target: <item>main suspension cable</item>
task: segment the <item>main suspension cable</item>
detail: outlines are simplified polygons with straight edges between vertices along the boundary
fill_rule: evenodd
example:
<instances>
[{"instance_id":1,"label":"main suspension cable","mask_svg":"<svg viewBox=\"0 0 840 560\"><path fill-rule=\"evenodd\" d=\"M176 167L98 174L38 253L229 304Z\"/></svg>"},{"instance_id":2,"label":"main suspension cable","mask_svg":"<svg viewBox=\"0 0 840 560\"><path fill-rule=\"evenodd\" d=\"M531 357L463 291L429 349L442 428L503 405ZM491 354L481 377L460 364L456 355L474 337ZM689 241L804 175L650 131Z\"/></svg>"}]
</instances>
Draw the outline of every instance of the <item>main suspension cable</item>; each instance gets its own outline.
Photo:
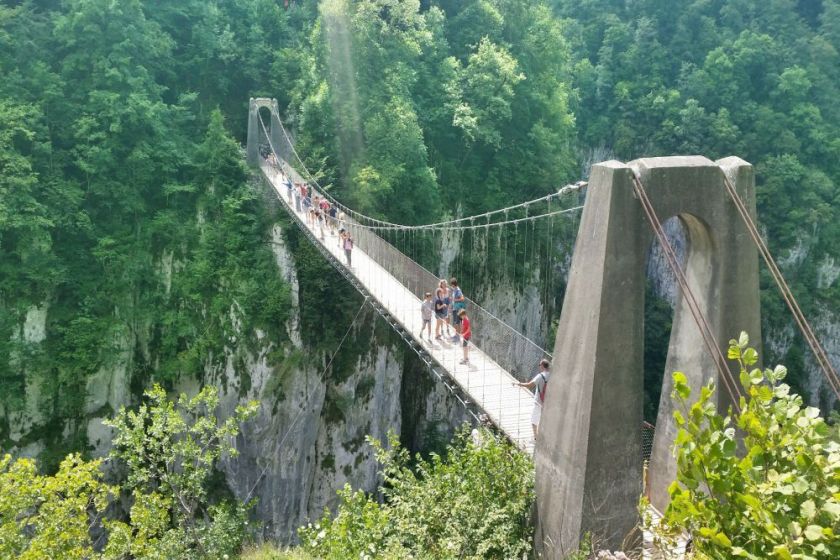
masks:
<instances>
[{"instance_id":1,"label":"main suspension cable","mask_svg":"<svg viewBox=\"0 0 840 560\"><path fill-rule=\"evenodd\" d=\"M732 404L736 411L740 414L740 401L741 393L724 358L717 340L691 289L657 215L640 179L636 174L635 170L631 170L632 182L646 217L664 252L666 259L680 286L682 295L686 302L693 319L701 333L701 337L731 398Z\"/></svg>"},{"instance_id":2,"label":"main suspension cable","mask_svg":"<svg viewBox=\"0 0 840 560\"><path fill-rule=\"evenodd\" d=\"M348 213L359 219L381 226L388 226L396 228L417 229L445 226L491 216L519 208L526 208L531 205L546 201L575 192L587 187L588 183L584 181L580 181L561 187L555 192L536 199L499 209L483 213L450 220L433 223L417 225L405 225L374 218L357 211L341 203L322 187L308 169L296 150L290 136L277 113L277 121L292 152L311 182L332 202ZM260 114L259 117L263 130L267 130ZM279 161L281 159L272 146L272 150Z\"/></svg>"},{"instance_id":3,"label":"main suspension cable","mask_svg":"<svg viewBox=\"0 0 840 560\"><path fill-rule=\"evenodd\" d=\"M759 233L756 225L743 201L725 172L721 169L725 186L749 232L750 236L758 249L795 320L836 396L840 401L840 379L825 351L815 334L810 324L804 315L796 299L778 267L764 240Z\"/></svg>"},{"instance_id":4,"label":"main suspension cable","mask_svg":"<svg viewBox=\"0 0 840 560\"><path fill-rule=\"evenodd\" d=\"M582 210L583 205L573 207L555 211L513 219L508 219L498 222L479 224L470 223L470 225L456 226L425 226L421 227L409 226L378 226L374 225L358 224L361 227L373 231L406 230L414 229L429 230L458 231L480 229L484 229L494 227L498 227L525 222L531 222L541 219L561 215L568 214ZM469 220L474 220L474 217Z\"/></svg>"}]
</instances>

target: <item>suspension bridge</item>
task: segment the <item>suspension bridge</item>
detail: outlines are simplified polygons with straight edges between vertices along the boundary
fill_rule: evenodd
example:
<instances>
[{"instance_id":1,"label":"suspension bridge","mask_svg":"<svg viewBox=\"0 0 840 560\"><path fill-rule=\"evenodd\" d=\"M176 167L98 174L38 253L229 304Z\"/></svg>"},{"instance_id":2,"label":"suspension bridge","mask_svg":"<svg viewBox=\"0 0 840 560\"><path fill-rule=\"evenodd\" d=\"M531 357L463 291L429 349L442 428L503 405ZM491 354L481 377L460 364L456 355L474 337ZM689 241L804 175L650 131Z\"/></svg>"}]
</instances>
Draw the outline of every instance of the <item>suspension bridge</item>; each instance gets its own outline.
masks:
<instances>
[{"instance_id":1,"label":"suspension bridge","mask_svg":"<svg viewBox=\"0 0 840 560\"><path fill-rule=\"evenodd\" d=\"M514 383L530 381L543 357L550 360L552 355L539 344L466 295L465 304L473 333L469 343L469 363L462 363L462 345L444 331L439 339L422 337L421 303L426 292L434 294L442 278L405 254L401 249L421 251L434 233L445 236L479 233L472 236L476 255L483 260L491 237L499 232L498 242L502 242L502 228L512 226L524 233L505 240L508 266L527 268L526 259L536 251L549 252L547 242L537 249L535 221L557 219L578 214L581 206L560 207L557 201L575 194L584 184L573 185L541 199L480 215L418 226L407 226L365 216L338 202L307 171L301 159L296 162L307 176L303 177L286 159L297 156L290 138L272 109L271 129L259 118L255 144L263 148L254 161L282 205L319 251L329 260L396 330L442 382L459 398L478 422L492 424L523 451L534 453L534 437L531 423L534 399L533 392ZM328 220L309 220L308 205L319 198L329 200L341 213L331 228ZM339 228L349 232L353 239L352 266L348 263L338 235ZM469 275L461 280L465 291L479 279ZM308 201L302 196L298 185L308 184ZM536 215L530 209L541 209ZM532 281L523 275L521 281ZM530 254L526 245L531 240Z\"/></svg>"},{"instance_id":2,"label":"suspension bridge","mask_svg":"<svg viewBox=\"0 0 840 560\"><path fill-rule=\"evenodd\" d=\"M537 548L548 557L558 557L575 548L582 534L598 535L607 546L618 547L638 523L638 499L643 490L641 456L650 455L649 495L653 504L663 511L676 468L670 449L676 432L670 398L670 375L664 377L655 438L646 453L642 427L644 264L650 244L657 242L679 287L665 371L683 371L694 388L712 379L720 388L717 405L737 409L741 395L736 369L724 359L726 340L745 330L759 341L758 256L763 259L834 393L840 398L840 379L782 276L757 227L752 166L736 157L713 162L703 157L648 158L629 163L607 162L593 166L590 181L566 186L540 198L485 213L423 225L399 224L365 215L339 202L308 172L280 118L275 99L251 99L247 156L312 243L391 325L427 366L481 422L491 423L522 450L534 455L537 474ZM429 340L422 336L421 302L424 292L435 292L441 277L419 262L445 273L454 268L466 292L498 274L488 262L522 282L521 295L533 291L532 303L553 301L559 269L556 233L578 229L553 353L546 350L545 322L523 323L521 301L500 311L465 298L473 332L468 363L462 363L461 344L450 339ZM553 361L551 381L536 442L530 427L534 395L515 383L531 379L543 357ZM349 232L355 242L351 264L329 220L312 220L297 185L309 185L311 201L320 196L337 209L336 224ZM688 251L681 263L662 227L662 217L679 217L687 233ZM584 206L578 205L580 190L588 189ZM268 109L270 125L263 121L260 108ZM468 263L458 262L467 246Z\"/></svg>"}]
</instances>

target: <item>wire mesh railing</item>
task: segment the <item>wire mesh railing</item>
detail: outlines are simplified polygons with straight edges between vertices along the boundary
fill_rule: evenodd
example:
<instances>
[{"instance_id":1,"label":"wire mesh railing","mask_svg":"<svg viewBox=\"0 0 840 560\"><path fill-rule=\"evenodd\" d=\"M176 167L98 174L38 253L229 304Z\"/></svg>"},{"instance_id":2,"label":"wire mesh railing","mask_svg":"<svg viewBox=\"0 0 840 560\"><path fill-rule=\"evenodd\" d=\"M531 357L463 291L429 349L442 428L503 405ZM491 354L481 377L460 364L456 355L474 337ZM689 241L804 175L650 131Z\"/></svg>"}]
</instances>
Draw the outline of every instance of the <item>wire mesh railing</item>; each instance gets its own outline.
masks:
<instances>
[{"instance_id":1,"label":"wire mesh railing","mask_svg":"<svg viewBox=\"0 0 840 560\"><path fill-rule=\"evenodd\" d=\"M465 307L471 323L472 335L472 343L505 370L521 381L528 381L542 358L551 358L550 354L477 303L465 296ZM355 240L357 246L371 256L372 259L422 301L425 292L435 293L441 279L366 227L350 220L346 220L346 225Z\"/></svg>"},{"instance_id":2,"label":"wire mesh railing","mask_svg":"<svg viewBox=\"0 0 840 560\"><path fill-rule=\"evenodd\" d=\"M553 358L549 352L470 298L465 295L465 305L472 329L472 343L505 370L520 381L528 381L534 375L541 360ZM341 213L339 217L341 225L351 232L356 247L368 254L374 261L421 300L425 292L429 292L434 296L441 278L402 252L367 226ZM283 172L291 181L292 187L287 194L297 210L302 211L302 201L298 190L294 185L308 184L310 200L324 194L314 190L301 174L282 157L281 153L290 153L289 149L281 151L270 142L263 125L261 129L261 152L274 156L265 160L279 172Z\"/></svg>"},{"instance_id":3,"label":"wire mesh railing","mask_svg":"<svg viewBox=\"0 0 840 560\"><path fill-rule=\"evenodd\" d=\"M422 334L421 302L425 292L433 292L439 282L439 278L372 231L341 213L331 219L329 212L319 215L314 211L319 193L312 189L301 189L304 178L272 149L268 155L263 154L261 168L273 186L278 196L314 241L330 252L337 264L352 275L383 308L387 309L393 325L424 361L434 360L445 370L472 402L465 402L469 407L473 404L486 415L486 420L493 424L523 450L532 453L534 440L530 422L533 405L532 394L514 383L514 378L524 382L530 378L529 371L537 369L539 361L548 355L545 351L473 301L467 299L466 306L472 326L473 337L464 351L461 339L424 340ZM338 232L342 226L355 242L352 254L345 257ZM267 133L262 141L270 146Z\"/></svg>"}]
</instances>

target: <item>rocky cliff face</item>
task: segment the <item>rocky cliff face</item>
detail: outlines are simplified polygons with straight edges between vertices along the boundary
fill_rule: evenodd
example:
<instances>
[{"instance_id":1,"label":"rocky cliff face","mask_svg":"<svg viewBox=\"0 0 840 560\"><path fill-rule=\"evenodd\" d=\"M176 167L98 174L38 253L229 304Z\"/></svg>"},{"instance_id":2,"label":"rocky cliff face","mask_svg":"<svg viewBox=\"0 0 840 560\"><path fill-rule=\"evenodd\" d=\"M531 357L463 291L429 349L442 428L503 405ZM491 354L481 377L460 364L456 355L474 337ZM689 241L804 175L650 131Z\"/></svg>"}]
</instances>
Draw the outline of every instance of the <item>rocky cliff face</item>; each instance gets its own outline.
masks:
<instances>
[{"instance_id":1,"label":"rocky cliff face","mask_svg":"<svg viewBox=\"0 0 840 560\"><path fill-rule=\"evenodd\" d=\"M442 385L433 381L428 371L376 313L368 309L348 334L338 353L346 352L353 357L350 372L343 372L341 382L325 378L325 368L333 356L309 352L302 342L296 262L278 226L272 234L273 250L280 274L292 285L293 311L288 323L290 345L280 366L271 365L269 356L275 348L265 342L256 353L241 346L229 350L228 367L212 372L209 379L223 390L223 410L229 415L238 403L255 398L262 404L257 418L247 423L236 445L241 455L223 464L229 486L239 498L257 498L256 515L264 523L266 536L281 540L293 540L296 528L320 515L324 508L336 504L336 491L346 484L373 492L379 484L377 464L364 438L368 435L384 441L389 430L399 433L409 449L419 450L434 445L435 440L448 441L454 429L469 418L464 409ZM244 361L251 385L245 389L232 364L238 360ZM260 332L250 334L260 341Z\"/></svg>"},{"instance_id":2,"label":"rocky cliff face","mask_svg":"<svg viewBox=\"0 0 840 560\"><path fill-rule=\"evenodd\" d=\"M833 408L837 399L809 347L803 342L802 337L790 313L784 308L782 321L774 321L764 317L764 338L771 363L781 362L788 366L789 371L801 370L800 375L802 387L807 404L829 410ZM776 260L783 274L789 279L803 274L802 270L809 259L817 259L815 289L816 293L829 293L830 289L835 289L840 275L840 266L836 265L834 257L827 255L814 255L809 242L804 238L800 238L794 246ZM817 295L817 311L809 313L806 309L805 314L835 369L840 369L840 314Z\"/></svg>"},{"instance_id":3,"label":"rocky cliff face","mask_svg":"<svg viewBox=\"0 0 840 560\"><path fill-rule=\"evenodd\" d=\"M429 449L449 440L454 429L469 418L464 409L442 384L436 382L415 356L371 308L363 313L334 357L327 351L310 349L301 331L299 265L279 224L271 230L271 243L278 272L290 286L292 307L283 343L274 342L265 332L244 330L243 312L235 302L228 311L230 328L222 359L208 355L202 382L195 378L179 378L172 391L195 395L203 382L220 388L222 416L231 414L237 405L252 399L261 402L258 416L246 424L237 442L239 456L222 463L228 486L238 498L257 500L256 515L267 537L292 542L297 528L336 503L336 491L348 483L353 487L373 491L378 487L378 468L365 438L367 434L383 441L390 429L399 434L410 450ZM139 396L130 379L138 355L147 363L156 363L147 346L149 324L142 328L120 330L113 345L114 351L88 379L82 419L61 427L68 438L75 433L85 434L91 454L100 455L108 451L112 434L101 422L122 406L136 403ZM0 401L0 418L6 426L10 453L35 457L44 450L45 442L36 434L51 422L39 389L39 376L28 376L25 405L12 413ZM21 319L14 336L35 347L44 341L49 313L48 303L30 309ZM177 272L177 263L165 252L158 268L161 282L167 286ZM333 357L343 365L340 376L327 376L327 366ZM346 297L363 302L353 291ZM18 366L25 367L25 360L17 359Z\"/></svg>"}]
</instances>

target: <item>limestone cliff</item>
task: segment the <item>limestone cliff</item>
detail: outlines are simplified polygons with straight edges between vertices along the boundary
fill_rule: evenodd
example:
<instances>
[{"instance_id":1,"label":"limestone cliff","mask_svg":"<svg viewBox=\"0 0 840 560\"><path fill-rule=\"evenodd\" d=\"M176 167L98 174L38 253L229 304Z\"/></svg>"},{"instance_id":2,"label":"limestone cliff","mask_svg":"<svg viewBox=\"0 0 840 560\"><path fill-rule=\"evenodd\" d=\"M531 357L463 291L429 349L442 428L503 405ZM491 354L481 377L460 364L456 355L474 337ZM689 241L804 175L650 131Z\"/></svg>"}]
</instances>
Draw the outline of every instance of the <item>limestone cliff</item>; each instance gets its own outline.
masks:
<instances>
[{"instance_id":1,"label":"limestone cliff","mask_svg":"<svg viewBox=\"0 0 840 560\"><path fill-rule=\"evenodd\" d=\"M434 382L424 366L371 308L363 312L334 357L334 349L316 348L311 342L313 333L302 333L301 307L315 302L301 302L298 259L286 239L292 224L279 222L271 228L270 241L278 273L290 286L291 308L284 337L272 336L258 329L247 330L242 308L234 300L229 309L223 357L207 355L203 376L182 376L171 387L172 392L196 393L204 382L218 386L221 393L221 413L229 416L237 405L253 398L261 403L257 417L246 424L237 442L238 458L225 460L222 467L229 487L239 499L256 498L255 512L265 535L285 542L295 539L295 529L336 503L336 491L345 484L372 491L378 487L377 465L365 440L366 434L383 440L390 429L400 433L407 447L414 450L433 448L449 440L454 429L468 419L465 410L441 384ZM81 416L58 427L66 438L83 438L91 455L101 455L109 449L111 434L101 421L123 406L138 403L140 386L132 385L132 373L139 363L156 364L157 358L148 346L152 324L117 329L107 357L88 378ZM45 427L57 425L39 389L42 375L26 376L26 403L13 411L0 401L0 418L6 427L7 450L17 455L36 456L44 452L47 440L41 436ZM32 308L22 316L14 336L34 348L45 342L50 307L47 302ZM178 263L165 251L157 268L164 291L178 272ZM343 295L357 308L363 300L348 285ZM14 361L23 370L30 366L21 356ZM351 326L349 319L335 327L343 331ZM332 274L326 263L320 263L322 274Z\"/></svg>"}]
</instances>

